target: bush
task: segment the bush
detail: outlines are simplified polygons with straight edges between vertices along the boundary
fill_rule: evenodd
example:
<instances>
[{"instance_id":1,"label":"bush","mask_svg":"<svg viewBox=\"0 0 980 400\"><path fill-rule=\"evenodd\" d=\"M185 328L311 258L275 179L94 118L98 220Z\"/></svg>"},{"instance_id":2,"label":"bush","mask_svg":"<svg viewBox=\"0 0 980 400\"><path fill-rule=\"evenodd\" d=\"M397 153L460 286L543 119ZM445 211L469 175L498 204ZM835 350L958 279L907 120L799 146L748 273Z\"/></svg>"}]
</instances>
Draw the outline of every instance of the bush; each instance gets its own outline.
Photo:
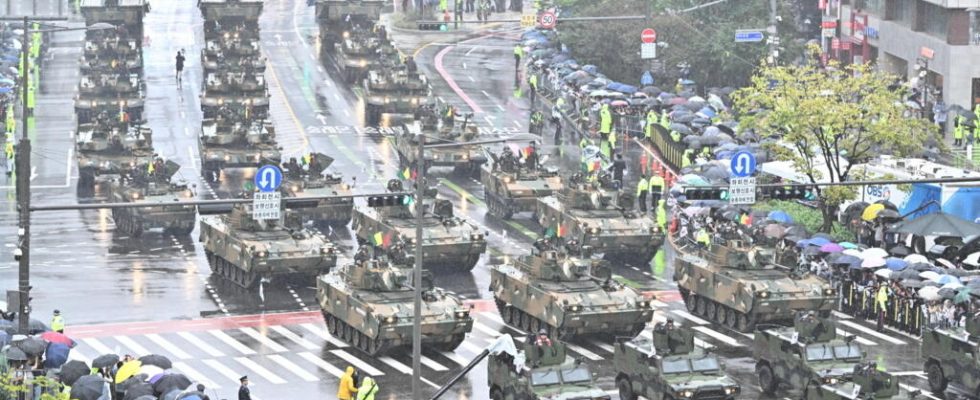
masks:
<instances>
[{"instance_id":1,"label":"bush","mask_svg":"<svg viewBox=\"0 0 980 400\"><path fill-rule=\"evenodd\" d=\"M780 210L785 212L792 217L794 222L803 226L807 231L812 233L819 232L823 222L823 218L820 211L794 201L771 200L764 203L759 203L755 205L754 209L760 210L768 212L776 210ZM855 242L855 235L842 225L834 221L830 236L837 242L842 242L846 241L851 242Z\"/></svg>"}]
</instances>

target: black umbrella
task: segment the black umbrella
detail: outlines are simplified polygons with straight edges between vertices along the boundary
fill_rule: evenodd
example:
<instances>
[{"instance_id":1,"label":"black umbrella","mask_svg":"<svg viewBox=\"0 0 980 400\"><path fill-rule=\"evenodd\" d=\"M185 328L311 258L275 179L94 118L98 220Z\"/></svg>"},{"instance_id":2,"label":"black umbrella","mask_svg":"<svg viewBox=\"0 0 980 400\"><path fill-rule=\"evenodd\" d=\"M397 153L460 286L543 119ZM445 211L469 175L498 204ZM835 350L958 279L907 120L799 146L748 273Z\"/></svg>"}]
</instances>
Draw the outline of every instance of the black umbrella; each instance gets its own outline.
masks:
<instances>
[{"instance_id":1,"label":"black umbrella","mask_svg":"<svg viewBox=\"0 0 980 400\"><path fill-rule=\"evenodd\" d=\"M799 225L795 225L788 227L785 233L788 236L794 236L803 238L808 236L808 234L803 226Z\"/></svg>"},{"instance_id":2,"label":"black umbrella","mask_svg":"<svg viewBox=\"0 0 980 400\"><path fill-rule=\"evenodd\" d=\"M967 288L968 287L975 288L980 288L980 279L975 279L966 283Z\"/></svg>"},{"instance_id":3,"label":"black umbrella","mask_svg":"<svg viewBox=\"0 0 980 400\"><path fill-rule=\"evenodd\" d=\"M901 271L895 272L891 275L891 279L900 280L915 279L916 281L919 277L919 272L911 268L907 268Z\"/></svg>"},{"instance_id":4,"label":"black umbrella","mask_svg":"<svg viewBox=\"0 0 980 400\"><path fill-rule=\"evenodd\" d=\"M803 255L814 256L820 254L820 251L818 247L812 246L808 246L802 250Z\"/></svg>"},{"instance_id":5,"label":"black umbrella","mask_svg":"<svg viewBox=\"0 0 980 400\"><path fill-rule=\"evenodd\" d=\"M836 265L859 265L862 261L860 258L855 256L841 253L840 253L830 255L835 256L831 262L831 264Z\"/></svg>"},{"instance_id":6,"label":"black umbrella","mask_svg":"<svg viewBox=\"0 0 980 400\"><path fill-rule=\"evenodd\" d=\"M125 390L123 400L134 400L142 396L151 396L155 395L154 391L153 386L147 383L143 382L139 382L136 384L132 385ZM117 386L117 391L119 390Z\"/></svg>"},{"instance_id":7,"label":"black umbrella","mask_svg":"<svg viewBox=\"0 0 980 400\"><path fill-rule=\"evenodd\" d=\"M929 214L901 224L897 229L898 232L914 234L920 236L949 236L961 238L976 235L980 235L980 224L968 221L951 214L940 212Z\"/></svg>"},{"instance_id":8,"label":"black umbrella","mask_svg":"<svg viewBox=\"0 0 980 400\"><path fill-rule=\"evenodd\" d=\"M89 366L82 361L72 360L66 363L62 366L59 374L61 382L71 387L80 377L88 375L91 373Z\"/></svg>"},{"instance_id":9,"label":"black umbrella","mask_svg":"<svg viewBox=\"0 0 980 400\"><path fill-rule=\"evenodd\" d=\"M817 233L813 235L812 238L823 238L825 239L833 242L834 241L833 237L828 234L824 233Z\"/></svg>"},{"instance_id":10,"label":"black umbrella","mask_svg":"<svg viewBox=\"0 0 980 400\"><path fill-rule=\"evenodd\" d=\"M172 368L172 363L170 359L164 356L155 354L151 354L140 357L139 360L143 365L154 365L159 367L163 369L168 369Z\"/></svg>"},{"instance_id":11,"label":"black umbrella","mask_svg":"<svg viewBox=\"0 0 980 400\"><path fill-rule=\"evenodd\" d=\"M97 400L105 394L106 382L103 378L95 375L87 375L79 378L71 387L70 398L74 400Z\"/></svg>"},{"instance_id":12,"label":"black umbrella","mask_svg":"<svg viewBox=\"0 0 980 400\"><path fill-rule=\"evenodd\" d=\"M126 392L131 388L143 384L148 379L148 375L144 374L136 374L126 379L122 382L116 384L116 392Z\"/></svg>"},{"instance_id":13,"label":"black umbrella","mask_svg":"<svg viewBox=\"0 0 980 400\"><path fill-rule=\"evenodd\" d=\"M5 356L7 360L14 361L25 361L29 358L26 353L20 349L15 347L9 347L5 352Z\"/></svg>"},{"instance_id":14,"label":"black umbrella","mask_svg":"<svg viewBox=\"0 0 980 400\"><path fill-rule=\"evenodd\" d=\"M120 359L118 355L112 354L107 354L96 357L92 362L92 366L95 368L107 368L112 366L119 362Z\"/></svg>"},{"instance_id":15,"label":"black umbrella","mask_svg":"<svg viewBox=\"0 0 980 400\"><path fill-rule=\"evenodd\" d=\"M893 203L887 200L879 200L874 203L875 204L882 204L885 208L886 209L894 211L898 211L898 210L897 206Z\"/></svg>"},{"instance_id":16,"label":"black umbrella","mask_svg":"<svg viewBox=\"0 0 980 400\"><path fill-rule=\"evenodd\" d=\"M938 292L939 296L945 299L953 299L956 295L956 290L955 290L951 288L941 288Z\"/></svg>"},{"instance_id":17,"label":"black umbrella","mask_svg":"<svg viewBox=\"0 0 980 400\"><path fill-rule=\"evenodd\" d=\"M909 269L912 269L921 272L933 270L935 267L930 264L924 263L914 263L909 265Z\"/></svg>"},{"instance_id":18,"label":"black umbrella","mask_svg":"<svg viewBox=\"0 0 980 400\"><path fill-rule=\"evenodd\" d=\"M42 339L32 336L19 341L13 343L13 346L18 348L22 350L26 354L30 356L37 356L43 354L47 346L46 342Z\"/></svg>"},{"instance_id":19,"label":"black umbrella","mask_svg":"<svg viewBox=\"0 0 980 400\"><path fill-rule=\"evenodd\" d=\"M191 382L187 377L182 374L172 373L174 374L166 374L153 384L154 391L159 395L167 393L174 389L183 390L190 386Z\"/></svg>"},{"instance_id":20,"label":"black umbrella","mask_svg":"<svg viewBox=\"0 0 980 400\"><path fill-rule=\"evenodd\" d=\"M915 279L905 279L907 280L903 280L899 283L906 288L911 288L915 289L924 287L925 285L923 281Z\"/></svg>"},{"instance_id":21,"label":"black umbrella","mask_svg":"<svg viewBox=\"0 0 980 400\"><path fill-rule=\"evenodd\" d=\"M29 320L29 334L36 334L44 332L50 330L44 323L39 320L33 318ZM17 319L16 317L12 322L14 327L19 326L19 315Z\"/></svg>"},{"instance_id":22,"label":"black umbrella","mask_svg":"<svg viewBox=\"0 0 980 400\"><path fill-rule=\"evenodd\" d=\"M910 254L911 254L911 250L907 247L900 245L892 248L888 251L892 256L899 257L904 257Z\"/></svg>"}]
</instances>

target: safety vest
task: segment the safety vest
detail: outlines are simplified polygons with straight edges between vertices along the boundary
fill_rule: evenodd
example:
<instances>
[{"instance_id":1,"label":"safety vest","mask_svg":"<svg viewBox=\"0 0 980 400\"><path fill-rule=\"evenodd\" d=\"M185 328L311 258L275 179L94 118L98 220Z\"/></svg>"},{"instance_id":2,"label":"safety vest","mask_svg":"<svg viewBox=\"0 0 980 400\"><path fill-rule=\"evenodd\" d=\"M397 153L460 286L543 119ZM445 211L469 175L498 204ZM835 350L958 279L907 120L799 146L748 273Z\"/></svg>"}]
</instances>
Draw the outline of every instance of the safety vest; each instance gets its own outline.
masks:
<instances>
[{"instance_id":1,"label":"safety vest","mask_svg":"<svg viewBox=\"0 0 980 400\"><path fill-rule=\"evenodd\" d=\"M55 315L52 319L50 326L53 331L63 331L65 326L64 320L62 316L60 315Z\"/></svg>"},{"instance_id":2,"label":"safety vest","mask_svg":"<svg viewBox=\"0 0 980 400\"><path fill-rule=\"evenodd\" d=\"M677 131L676 130L672 130L671 133L671 137L674 142L680 142L681 140L681 134Z\"/></svg>"},{"instance_id":3,"label":"safety vest","mask_svg":"<svg viewBox=\"0 0 980 400\"><path fill-rule=\"evenodd\" d=\"M661 230L666 230L667 216L666 218L665 200L660 200L657 207L656 214L656 223L660 226Z\"/></svg>"},{"instance_id":4,"label":"safety vest","mask_svg":"<svg viewBox=\"0 0 980 400\"><path fill-rule=\"evenodd\" d=\"M876 302L880 310L884 310L888 299L889 293L888 295L889 289L887 286L880 286L875 297Z\"/></svg>"},{"instance_id":5,"label":"safety vest","mask_svg":"<svg viewBox=\"0 0 980 400\"><path fill-rule=\"evenodd\" d=\"M961 124L956 124L958 125L954 128L953 135L954 139L963 139L964 134L965 126Z\"/></svg>"},{"instance_id":6,"label":"safety vest","mask_svg":"<svg viewBox=\"0 0 980 400\"><path fill-rule=\"evenodd\" d=\"M649 187L651 191L658 190L662 192L665 185L665 179L659 175L655 174L649 179Z\"/></svg>"},{"instance_id":7,"label":"safety vest","mask_svg":"<svg viewBox=\"0 0 980 400\"><path fill-rule=\"evenodd\" d=\"M666 109L661 112L660 121L660 125L666 129L669 129L669 125L670 125L668 113Z\"/></svg>"},{"instance_id":8,"label":"safety vest","mask_svg":"<svg viewBox=\"0 0 980 400\"><path fill-rule=\"evenodd\" d=\"M587 147L590 143L587 139L583 137L580 141L579 145L581 149L583 149Z\"/></svg>"},{"instance_id":9,"label":"safety vest","mask_svg":"<svg viewBox=\"0 0 980 400\"><path fill-rule=\"evenodd\" d=\"M646 179L641 177L637 185L637 196L641 195L644 192L648 191L648 183Z\"/></svg>"},{"instance_id":10,"label":"safety vest","mask_svg":"<svg viewBox=\"0 0 980 400\"><path fill-rule=\"evenodd\" d=\"M5 146L5 152L7 156L7 158L13 158L15 155L14 144L12 141L8 141Z\"/></svg>"},{"instance_id":11,"label":"safety vest","mask_svg":"<svg viewBox=\"0 0 980 400\"><path fill-rule=\"evenodd\" d=\"M612 117L608 105L604 105L600 112L600 133L607 133L611 132L612 126Z\"/></svg>"},{"instance_id":12,"label":"safety vest","mask_svg":"<svg viewBox=\"0 0 980 400\"><path fill-rule=\"evenodd\" d=\"M709 246L711 241L710 236L707 232L706 230L702 229L698 231L696 238L697 242L702 244L706 246Z\"/></svg>"},{"instance_id":13,"label":"safety vest","mask_svg":"<svg viewBox=\"0 0 980 400\"><path fill-rule=\"evenodd\" d=\"M611 130L607 136L607 139L610 144L610 148L615 148L617 138L615 132L612 131Z\"/></svg>"},{"instance_id":14,"label":"safety vest","mask_svg":"<svg viewBox=\"0 0 980 400\"><path fill-rule=\"evenodd\" d=\"M691 163L690 157L694 154L692 149L688 149L686 150L685 150L682 156L682 168L685 167L689 166Z\"/></svg>"},{"instance_id":15,"label":"safety vest","mask_svg":"<svg viewBox=\"0 0 980 400\"><path fill-rule=\"evenodd\" d=\"M657 114L653 110L649 110L646 117L645 134L646 139L652 137L653 125L658 122Z\"/></svg>"},{"instance_id":16,"label":"safety vest","mask_svg":"<svg viewBox=\"0 0 980 400\"><path fill-rule=\"evenodd\" d=\"M515 56L522 57L524 56L524 52L522 47L518 44L519 45L515 45L514 50L513 52Z\"/></svg>"},{"instance_id":17,"label":"safety vest","mask_svg":"<svg viewBox=\"0 0 980 400\"><path fill-rule=\"evenodd\" d=\"M537 90L537 75L535 74L530 74L528 81L529 81L529 85L532 89Z\"/></svg>"}]
</instances>

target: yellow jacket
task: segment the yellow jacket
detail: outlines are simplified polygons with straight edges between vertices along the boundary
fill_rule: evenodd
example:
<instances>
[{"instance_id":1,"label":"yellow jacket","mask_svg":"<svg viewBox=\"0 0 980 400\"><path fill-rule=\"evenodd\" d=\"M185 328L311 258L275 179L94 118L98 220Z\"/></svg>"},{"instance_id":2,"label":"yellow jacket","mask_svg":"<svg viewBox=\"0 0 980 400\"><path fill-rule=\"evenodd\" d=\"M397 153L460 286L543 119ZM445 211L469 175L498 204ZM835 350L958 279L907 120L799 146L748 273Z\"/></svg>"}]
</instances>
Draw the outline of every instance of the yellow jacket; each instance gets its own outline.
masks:
<instances>
[{"instance_id":1,"label":"yellow jacket","mask_svg":"<svg viewBox=\"0 0 980 400\"><path fill-rule=\"evenodd\" d=\"M343 376L341 377L337 394L337 398L340 400L354 400L354 395L358 389L354 384L353 377L354 369L352 366L348 366Z\"/></svg>"}]
</instances>

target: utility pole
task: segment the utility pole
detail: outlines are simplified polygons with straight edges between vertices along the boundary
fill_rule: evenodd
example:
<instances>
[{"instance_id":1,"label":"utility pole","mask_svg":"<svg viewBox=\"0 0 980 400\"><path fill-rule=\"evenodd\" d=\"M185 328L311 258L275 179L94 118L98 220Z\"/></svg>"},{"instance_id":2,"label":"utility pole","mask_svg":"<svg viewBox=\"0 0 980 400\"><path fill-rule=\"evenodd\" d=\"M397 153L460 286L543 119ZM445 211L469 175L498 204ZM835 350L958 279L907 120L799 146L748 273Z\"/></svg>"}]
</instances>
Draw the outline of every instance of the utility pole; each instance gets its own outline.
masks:
<instances>
[{"instance_id":1,"label":"utility pole","mask_svg":"<svg viewBox=\"0 0 980 400\"><path fill-rule=\"evenodd\" d=\"M425 145L425 134L422 130L417 136L418 143L417 172L415 186L416 231L415 236L415 258L413 274L414 298L413 337L413 357L412 361L413 371L412 389L413 399L421 399L421 367L420 363L421 355L422 286L423 252L422 248L425 181L425 159L424 155Z\"/></svg>"},{"instance_id":2,"label":"utility pole","mask_svg":"<svg viewBox=\"0 0 980 400\"><path fill-rule=\"evenodd\" d=\"M776 66L778 60L780 40L778 34L778 24L779 20L778 11L778 0L769 0L770 6L770 25L768 29L770 35L769 40L770 49L769 60L770 65Z\"/></svg>"},{"instance_id":3,"label":"utility pole","mask_svg":"<svg viewBox=\"0 0 980 400\"><path fill-rule=\"evenodd\" d=\"M22 41L22 52L21 56L23 68L22 79L22 104L23 108L22 123L22 136L17 148L15 163L16 189L19 217L19 228L18 232L20 241L17 251L19 251L18 286L20 302L18 331L23 334L27 334L29 330L30 307L29 303L30 297L30 187L30 143L28 132L30 109L28 104L29 88L31 84L29 50L32 35L29 24L28 17L24 16L23 20L24 28L24 37Z\"/></svg>"}]
</instances>

